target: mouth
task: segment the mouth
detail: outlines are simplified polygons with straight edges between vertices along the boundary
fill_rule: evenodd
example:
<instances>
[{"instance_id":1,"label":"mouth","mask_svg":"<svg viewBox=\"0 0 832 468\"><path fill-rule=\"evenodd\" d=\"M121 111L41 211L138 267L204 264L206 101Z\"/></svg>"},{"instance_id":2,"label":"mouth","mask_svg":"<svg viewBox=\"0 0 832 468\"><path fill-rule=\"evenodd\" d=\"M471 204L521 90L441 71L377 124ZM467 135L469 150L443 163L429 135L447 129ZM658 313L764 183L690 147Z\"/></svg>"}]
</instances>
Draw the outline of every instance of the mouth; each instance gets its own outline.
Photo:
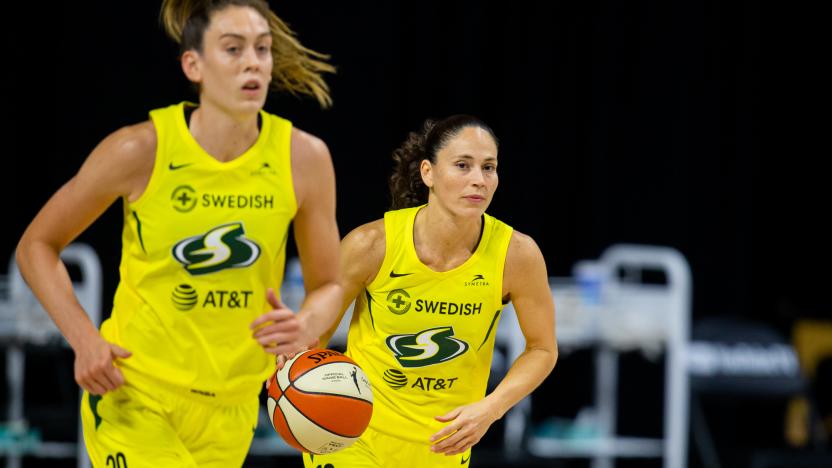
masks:
<instances>
[{"instance_id":1,"label":"mouth","mask_svg":"<svg viewBox=\"0 0 832 468\"><path fill-rule=\"evenodd\" d=\"M485 200L485 197L480 195L470 195L462 197L470 201L475 202L481 202Z\"/></svg>"},{"instance_id":2,"label":"mouth","mask_svg":"<svg viewBox=\"0 0 832 468\"><path fill-rule=\"evenodd\" d=\"M263 86L261 84L258 80L247 80L240 89L246 94L254 95L259 94Z\"/></svg>"}]
</instances>

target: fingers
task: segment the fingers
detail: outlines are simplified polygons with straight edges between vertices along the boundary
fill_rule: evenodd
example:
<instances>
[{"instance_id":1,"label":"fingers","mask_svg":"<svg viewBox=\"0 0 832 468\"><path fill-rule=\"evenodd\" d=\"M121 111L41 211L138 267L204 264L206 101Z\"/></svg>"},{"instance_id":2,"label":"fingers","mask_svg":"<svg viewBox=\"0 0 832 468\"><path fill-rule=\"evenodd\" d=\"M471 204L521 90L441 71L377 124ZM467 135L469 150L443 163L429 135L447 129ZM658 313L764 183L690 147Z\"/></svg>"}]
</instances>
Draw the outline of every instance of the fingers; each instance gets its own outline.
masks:
<instances>
[{"instance_id":1,"label":"fingers","mask_svg":"<svg viewBox=\"0 0 832 468\"><path fill-rule=\"evenodd\" d=\"M431 448L432 451L438 453L443 453L450 448L456 447L459 442L464 439L464 435L461 432L457 431L451 435L447 437L432 445Z\"/></svg>"},{"instance_id":2,"label":"fingers","mask_svg":"<svg viewBox=\"0 0 832 468\"><path fill-rule=\"evenodd\" d=\"M119 359L125 359L131 356L131 352L115 344L100 339L90 342L88 347L77 352L75 360L75 380L79 385L92 394L101 395L114 390L123 385L125 381L122 372L114 363Z\"/></svg>"},{"instance_id":3,"label":"fingers","mask_svg":"<svg viewBox=\"0 0 832 468\"><path fill-rule=\"evenodd\" d=\"M287 354L289 359L294 358L294 353L317 346L318 338L310 339L307 334L302 333L305 328L303 318L299 316L281 302L272 288L268 288L266 294L269 304L274 308L258 317L248 326L253 330L252 336L265 351L272 354Z\"/></svg>"},{"instance_id":4,"label":"fingers","mask_svg":"<svg viewBox=\"0 0 832 468\"><path fill-rule=\"evenodd\" d=\"M462 454L466 452L473 447L477 443L470 437L465 439L451 449L444 451L444 455L449 456L457 455Z\"/></svg>"},{"instance_id":5,"label":"fingers","mask_svg":"<svg viewBox=\"0 0 832 468\"><path fill-rule=\"evenodd\" d=\"M83 382L76 379L78 384L87 391L91 394L96 395L104 395L107 391L105 387L94 381L87 381Z\"/></svg>"},{"instance_id":6,"label":"fingers","mask_svg":"<svg viewBox=\"0 0 832 468\"><path fill-rule=\"evenodd\" d=\"M454 455L463 453L477 443L484 433L488 426L482 427L480 422L476 422L480 419L468 413L464 415L461 413L468 407L470 412L471 405L458 407L443 415L439 416L434 416L436 420L442 422L450 422L449 424L437 432L430 438L431 446L431 451L448 455Z\"/></svg>"},{"instance_id":7,"label":"fingers","mask_svg":"<svg viewBox=\"0 0 832 468\"><path fill-rule=\"evenodd\" d=\"M278 356L277 354L276 364L276 368L277 370L281 370L285 365L289 358L287 358L287 356L283 354L279 354Z\"/></svg>"},{"instance_id":8,"label":"fingers","mask_svg":"<svg viewBox=\"0 0 832 468\"><path fill-rule=\"evenodd\" d=\"M255 327L252 337L268 352L274 354L283 354L297 351L304 344L296 343L301 337L301 325L296 315L286 308L279 310L274 310L258 317L251 325Z\"/></svg>"},{"instance_id":9,"label":"fingers","mask_svg":"<svg viewBox=\"0 0 832 468\"><path fill-rule=\"evenodd\" d=\"M447 422L456 419L459 415L461 411L461 408L455 408L455 409L443 415L434 417L436 420L442 422Z\"/></svg>"},{"instance_id":10,"label":"fingers","mask_svg":"<svg viewBox=\"0 0 832 468\"><path fill-rule=\"evenodd\" d=\"M452 434L458 430L458 424L452 424L443 428L432 436L430 438L430 442L436 442L444 439Z\"/></svg>"},{"instance_id":11,"label":"fingers","mask_svg":"<svg viewBox=\"0 0 832 468\"><path fill-rule=\"evenodd\" d=\"M254 330L253 337L257 337L277 331L293 331L300 328L300 324L295 314L286 308L281 310L274 310L261 315L254 320L250 325L250 329Z\"/></svg>"},{"instance_id":12,"label":"fingers","mask_svg":"<svg viewBox=\"0 0 832 468\"><path fill-rule=\"evenodd\" d=\"M272 321L279 321L295 315L294 312L278 299L276 294L273 288L268 288L266 294L268 303L270 304L273 309L266 313L261 315L250 324L250 329L255 329L265 323Z\"/></svg>"},{"instance_id":13,"label":"fingers","mask_svg":"<svg viewBox=\"0 0 832 468\"><path fill-rule=\"evenodd\" d=\"M294 357L298 349L298 345L292 342L272 342L265 344L261 344L265 352L272 354L279 355L287 355L287 360Z\"/></svg>"},{"instance_id":14,"label":"fingers","mask_svg":"<svg viewBox=\"0 0 832 468\"><path fill-rule=\"evenodd\" d=\"M276 294L273 288L267 288L267 300L271 306L275 309L288 309L284 303L278 299Z\"/></svg>"},{"instance_id":15,"label":"fingers","mask_svg":"<svg viewBox=\"0 0 832 468\"><path fill-rule=\"evenodd\" d=\"M116 357L121 358L129 358L133 353L115 344L110 344L112 354Z\"/></svg>"},{"instance_id":16,"label":"fingers","mask_svg":"<svg viewBox=\"0 0 832 468\"><path fill-rule=\"evenodd\" d=\"M473 446L479 440L471 431L460 430L449 437L431 446L431 450L436 453L442 453L446 455L453 455L463 453Z\"/></svg>"},{"instance_id":17,"label":"fingers","mask_svg":"<svg viewBox=\"0 0 832 468\"><path fill-rule=\"evenodd\" d=\"M108 392L113 391L123 385L125 381L123 375L120 370L113 365L111 361L107 363L93 366L84 370L80 369L76 371L76 382L83 388L93 394L98 395L103 395Z\"/></svg>"},{"instance_id":18,"label":"fingers","mask_svg":"<svg viewBox=\"0 0 832 468\"><path fill-rule=\"evenodd\" d=\"M265 346L276 343L288 343L297 341L300 337L300 326L296 320L288 320L275 323L259 328L251 335L258 343ZM295 347L300 347L300 344L296 344Z\"/></svg>"}]
</instances>

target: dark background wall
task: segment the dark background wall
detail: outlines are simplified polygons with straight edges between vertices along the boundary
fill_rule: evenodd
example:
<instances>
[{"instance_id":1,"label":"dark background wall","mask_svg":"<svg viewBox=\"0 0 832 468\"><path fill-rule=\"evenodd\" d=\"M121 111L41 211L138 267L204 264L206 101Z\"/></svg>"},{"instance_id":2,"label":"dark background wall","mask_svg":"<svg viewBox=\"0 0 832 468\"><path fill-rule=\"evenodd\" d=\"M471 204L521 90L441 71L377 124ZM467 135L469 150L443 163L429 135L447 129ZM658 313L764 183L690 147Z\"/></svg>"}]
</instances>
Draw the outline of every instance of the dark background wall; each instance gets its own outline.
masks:
<instances>
[{"instance_id":1,"label":"dark background wall","mask_svg":"<svg viewBox=\"0 0 832 468\"><path fill-rule=\"evenodd\" d=\"M388 2L270 2L309 48L330 54L339 72L328 79L336 106L322 112L313 101L274 94L265 107L326 140L332 153L338 182L338 221L342 234L381 215L389 204L386 181L391 167L390 152L426 118L459 113L477 114L492 126L501 140L500 187L489 211L538 241L552 276L567 276L576 260L596 257L610 244L625 242L672 246L686 256L693 273L693 319L725 315L750 317L777 325L786 334L794 317L824 314L829 301L821 292L825 281L786 273L810 265L825 235L804 226L806 216L816 213L804 203L762 201L762 108L770 102L762 87L764 57L762 7L754 1L722 2L607 1L577 2L408 0ZM49 4L21 3L4 6L2 95L7 124L0 127L6 162L0 188L7 215L0 244L0 262L11 257L15 243L37 210L78 168L97 143L116 128L147 119L147 110L196 97L179 69L176 45L166 37L157 23L159 1L92 1ZM105 310L111 305L120 253L121 206L119 201L78 240L94 244L105 268ZM779 183L804 201L824 196L824 190L794 180L795 173L777 166ZM557 368L567 379L587 373L592 359L580 354ZM662 395L638 391L628 409L638 419L641 408L658 409ZM560 394L580 399L591 393L590 386L560 385ZM642 372L660 387L659 363ZM660 417L649 423L660 433Z\"/></svg>"},{"instance_id":2,"label":"dark background wall","mask_svg":"<svg viewBox=\"0 0 832 468\"><path fill-rule=\"evenodd\" d=\"M342 234L382 214L389 202L386 186L391 150L426 118L458 113L474 113L491 123L501 140L500 171L501 183L490 212L538 240L552 275L568 275L575 260L596 257L611 243L628 242L666 245L679 249L690 261L694 277L694 316L734 314L776 319L778 302L763 291L768 264L756 234L760 161L760 11L755 2L558 2L422 2L275 2L273 6L308 47L331 54L339 73L330 78L335 107L321 112L313 101L284 96L271 97L266 109L292 119L296 125L322 137L330 145L338 177L338 220ZM42 203L75 171L99 140L119 127L146 119L148 109L195 97L178 67L176 47L157 26L158 2L59 2L49 12L35 4L13 6L3 34L9 47L3 101L11 123L2 128L8 165L2 195L11 213L0 244L0 258L10 258L16 240ZM95 245L105 264L107 304L116 284L121 216L119 202L80 238Z\"/></svg>"}]
</instances>

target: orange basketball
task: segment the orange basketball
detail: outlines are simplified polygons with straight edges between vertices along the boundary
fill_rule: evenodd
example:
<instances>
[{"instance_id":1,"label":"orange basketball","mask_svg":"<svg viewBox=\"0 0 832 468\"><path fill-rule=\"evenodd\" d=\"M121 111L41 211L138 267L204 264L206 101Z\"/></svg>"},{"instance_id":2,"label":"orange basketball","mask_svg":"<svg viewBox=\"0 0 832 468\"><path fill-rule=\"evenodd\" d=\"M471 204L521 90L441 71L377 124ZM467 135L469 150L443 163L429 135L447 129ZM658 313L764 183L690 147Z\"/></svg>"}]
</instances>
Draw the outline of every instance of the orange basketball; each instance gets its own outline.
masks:
<instances>
[{"instance_id":1,"label":"orange basketball","mask_svg":"<svg viewBox=\"0 0 832 468\"><path fill-rule=\"evenodd\" d=\"M303 452L321 454L336 452L352 445L368 426L372 414L373 398L370 382L360 367L351 359L336 351L325 349L312 349L299 354L287 362L283 368L273 374L268 383L268 413L273 427L288 444Z\"/></svg>"}]
</instances>

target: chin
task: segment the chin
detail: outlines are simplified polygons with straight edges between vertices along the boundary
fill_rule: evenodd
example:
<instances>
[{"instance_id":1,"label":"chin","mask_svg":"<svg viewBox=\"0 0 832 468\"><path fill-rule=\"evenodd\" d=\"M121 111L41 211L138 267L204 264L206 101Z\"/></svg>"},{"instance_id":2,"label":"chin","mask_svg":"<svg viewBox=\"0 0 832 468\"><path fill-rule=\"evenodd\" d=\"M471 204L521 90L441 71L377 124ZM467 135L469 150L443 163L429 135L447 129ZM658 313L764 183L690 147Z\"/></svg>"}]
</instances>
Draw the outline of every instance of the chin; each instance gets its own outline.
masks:
<instances>
[{"instance_id":1,"label":"chin","mask_svg":"<svg viewBox=\"0 0 832 468\"><path fill-rule=\"evenodd\" d=\"M457 211L458 216L465 217L478 217L482 216L485 212L490 202L484 202L475 206L468 205L459 207L456 211Z\"/></svg>"},{"instance_id":2,"label":"chin","mask_svg":"<svg viewBox=\"0 0 832 468\"><path fill-rule=\"evenodd\" d=\"M243 113L256 113L260 111L264 107L265 103L265 99L261 99L255 100L250 99L248 100L244 100L239 103L236 107Z\"/></svg>"}]
</instances>

